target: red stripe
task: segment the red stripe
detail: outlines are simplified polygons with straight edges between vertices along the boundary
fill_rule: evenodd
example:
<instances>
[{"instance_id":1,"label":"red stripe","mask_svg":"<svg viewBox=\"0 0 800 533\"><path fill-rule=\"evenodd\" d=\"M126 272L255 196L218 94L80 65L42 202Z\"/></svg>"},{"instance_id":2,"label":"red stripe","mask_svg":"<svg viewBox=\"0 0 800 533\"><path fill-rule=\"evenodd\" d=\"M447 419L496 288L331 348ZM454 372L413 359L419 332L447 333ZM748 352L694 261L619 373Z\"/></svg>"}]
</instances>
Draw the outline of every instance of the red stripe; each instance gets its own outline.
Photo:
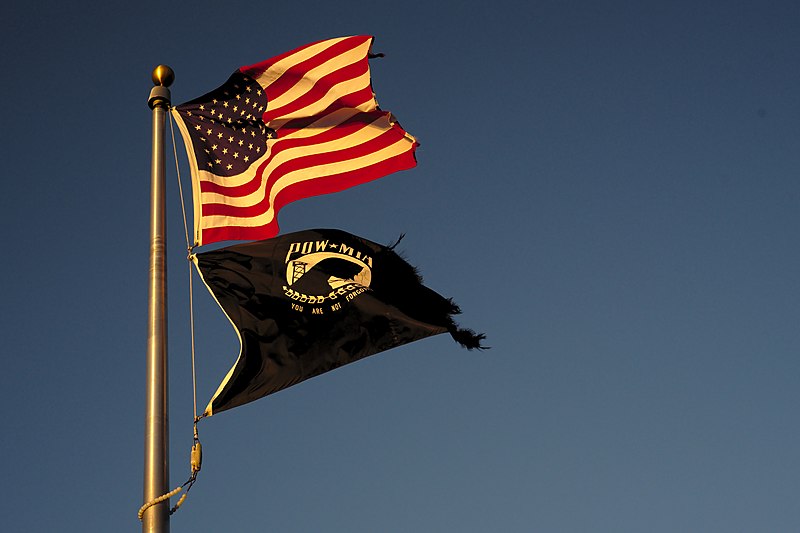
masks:
<instances>
[{"instance_id":1,"label":"red stripe","mask_svg":"<svg viewBox=\"0 0 800 533\"><path fill-rule=\"evenodd\" d=\"M277 221L275 218L269 225L254 227L228 226L202 229L202 242L205 244L221 241L230 240L261 240L271 238L277 235L279 231Z\"/></svg>"},{"instance_id":2,"label":"red stripe","mask_svg":"<svg viewBox=\"0 0 800 533\"><path fill-rule=\"evenodd\" d=\"M330 164L334 164L364 156L378 151L399 141L405 136L405 132L398 127L387 130L370 141L329 153L311 153L291 159L274 168L267 178L266 183L262 186L262 172L258 173L258 184L251 182L246 186L250 187L256 184L255 190L263 188L267 191L263 200L257 204L248 207L230 206L223 204L204 204L203 209L203 215L223 215L243 217L248 216L257 216L269 209L269 193L277 181L288 173L307 168ZM307 181L313 182L326 178L329 174L325 174ZM365 181L369 181L377 177L370 177L370 173L366 173ZM408 151L414 151L415 145L409 145Z\"/></svg>"},{"instance_id":3,"label":"red stripe","mask_svg":"<svg viewBox=\"0 0 800 533\"><path fill-rule=\"evenodd\" d=\"M322 121L314 127L323 127L330 122L323 120L329 115L334 112L343 108L338 101L333 101L329 107L315 115L311 116L292 119L279 127L280 133L279 137L286 137L297 131L304 129L312 124ZM357 111L358 107L367 102L374 102L374 96L369 86L357 92L347 95L349 105L356 113L356 117L360 115L366 117L370 117L372 113L385 114L387 113L376 110L370 111ZM353 120L352 116L346 120Z\"/></svg>"},{"instance_id":4,"label":"red stripe","mask_svg":"<svg viewBox=\"0 0 800 533\"><path fill-rule=\"evenodd\" d=\"M391 158L377 163L370 166L339 174L331 175L319 179L300 182L284 189L276 196L274 209L277 217L277 213L282 207L291 202L308 197L336 192L383 177L391 173L409 169L416 166L416 159L412 150L410 150Z\"/></svg>"},{"instance_id":5,"label":"red stripe","mask_svg":"<svg viewBox=\"0 0 800 533\"><path fill-rule=\"evenodd\" d=\"M346 39L305 60L290 67L277 79L265 87L269 99L273 100L283 95L294 88L296 82L306 76L307 73L328 61L347 54L351 54L354 49L363 44L364 39L360 38L354 39ZM365 53L363 56L356 59L355 64L368 61Z\"/></svg>"},{"instance_id":6,"label":"red stripe","mask_svg":"<svg viewBox=\"0 0 800 533\"><path fill-rule=\"evenodd\" d=\"M202 242L206 244L226 240L257 240L271 238L278 234L279 230L277 216L280 209L287 204L300 199L322 194L337 192L350 187L376 179L391 173L412 168L416 165L416 160L411 150L399 156L366 168L373 170L374 178L365 181L360 175L365 169L329 176L323 179L299 183L283 190L276 198L275 205L275 217L266 225L254 227L228 226L202 229Z\"/></svg>"},{"instance_id":7,"label":"red stripe","mask_svg":"<svg viewBox=\"0 0 800 533\"><path fill-rule=\"evenodd\" d=\"M330 41L332 39L324 39L294 49L279 55L249 66L242 66L239 70L248 75L255 78L259 77L267 70L275 64L298 52L324 42ZM342 39L341 43L349 43L350 47L355 47L363 43L368 40L372 40L372 36L352 36ZM320 53L326 53L324 51Z\"/></svg>"},{"instance_id":8,"label":"red stripe","mask_svg":"<svg viewBox=\"0 0 800 533\"><path fill-rule=\"evenodd\" d=\"M337 126L312 137L300 139L292 139L278 140L272 145L270 155L260 166L253 179L244 184L235 186L227 186L223 183L217 183L203 180L200 184L201 192L209 192L221 194L231 197L239 197L251 194L262 186L262 180L260 175L273 159L285 150L292 148L300 148L304 147L308 150L312 150L319 144L340 139L358 131L387 113L381 112L373 112L354 116Z\"/></svg>"},{"instance_id":9,"label":"red stripe","mask_svg":"<svg viewBox=\"0 0 800 533\"><path fill-rule=\"evenodd\" d=\"M275 216L269 223L256 227L226 226L202 229L202 242L206 244L223 240L249 240L269 238L278 234L277 212L286 204L307 197L336 192L383 177L390 173L414 167L416 143L411 141L401 153L379 162L369 164L359 161L362 167L339 173L331 166L365 157L403 141L407 134L398 123L388 124L389 113L378 110L372 91L367 54L354 53L357 48L372 40L370 36L353 36L332 44L327 40L309 44L254 65L242 67L241 71L257 79L280 62L315 45L323 44L320 51L305 60L292 64L274 82L264 83L268 104L262 119L268 124L319 104L334 86L364 77L367 85L347 94L331 93L337 99L328 103L326 109L311 116L292 119L278 128L278 139L271 143L269 156L256 170L253 180L240 185L227 187L224 183L200 182L200 192L220 194L222 198L239 198L264 191L265 197L254 206L238 207L220 203L201 204L201 217L216 216L250 219L264 214L272 207ZM270 193L282 177L305 169L309 169L314 177L278 190L271 206ZM319 80L308 79L309 71L337 58L347 63L334 71L323 71ZM378 128L379 135L367 141L346 141L346 136L355 135L366 128ZM333 152L319 153L319 144L343 139L346 146ZM287 150L295 150L299 153L266 173L266 168ZM338 125L330 115L341 109L352 109L355 114ZM273 109L268 105L281 97L289 100L284 106ZM314 135L302 138L286 138L299 131L312 131ZM314 84L309 88L297 88L297 82L304 79ZM365 106L375 111L356 113L357 108Z\"/></svg>"},{"instance_id":10,"label":"red stripe","mask_svg":"<svg viewBox=\"0 0 800 533\"><path fill-rule=\"evenodd\" d=\"M277 207L277 198L287 190L303 185L303 190L312 192L312 196L324 194L330 189L338 191L360 183L371 181L386 175L381 173L385 168L394 168L394 161L405 161L410 153L413 162L413 145L410 150L373 164L345 172L326 174L317 178L307 180L291 185L279 192L276 198L275 207ZM264 199L255 205L244 207L215 203L210 203L202 205L202 212L203 216L219 215L245 218L258 216L266 212L270 206L269 194L266 194ZM347 178L347 183L336 186L337 180ZM289 169L282 169L281 176ZM407 163L402 163L403 169L412 167L403 166ZM272 182L274 174L269 177Z\"/></svg>"},{"instance_id":11,"label":"red stripe","mask_svg":"<svg viewBox=\"0 0 800 533\"><path fill-rule=\"evenodd\" d=\"M345 66L320 78L308 91L301 93L296 89L299 94L292 100L283 106L276 108L270 108L269 103L277 99L267 88L267 109L263 115L263 120L268 123L273 120L289 115L293 112L311 105L324 98L332 87L339 83L357 78L369 72L369 66L365 57L363 61ZM366 87L358 89L353 97L347 94L341 96L327 109L335 109L345 107L355 107L364 101L359 94L365 90L369 91L369 98L373 98L369 82ZM293 78L292 83L296 82Z\"/></svg>"}]
</instances>

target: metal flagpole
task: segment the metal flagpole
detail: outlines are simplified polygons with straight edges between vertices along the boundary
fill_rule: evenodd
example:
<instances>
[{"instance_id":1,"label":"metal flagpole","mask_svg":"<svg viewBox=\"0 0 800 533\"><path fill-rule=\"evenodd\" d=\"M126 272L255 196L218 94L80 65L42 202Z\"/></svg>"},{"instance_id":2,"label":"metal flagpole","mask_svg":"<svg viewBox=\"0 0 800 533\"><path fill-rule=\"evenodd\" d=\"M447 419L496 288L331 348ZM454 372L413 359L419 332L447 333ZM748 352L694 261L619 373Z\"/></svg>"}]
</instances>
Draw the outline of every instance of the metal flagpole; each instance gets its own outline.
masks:
<instances>
[{"instance_id":1,"label":"metal flagpole","mask_svg":"<svg viewBox=\"0 0 800 533\"><path fill-rule=\"evenodd\" d=\"M164 132L166 115L170 102L170 92L168 88L174 80L174 73L170 67L160 64L152 73L154 86L147 102L152 111L151 215L148 310L148 327L146 389L144 481L144 502L149 502L168 492L169 476L168 443L169 437L168 414L166 260L165 165ZM167 533L169 529L169 499L145 509L142 519L142 533Z\"/></svg>"}]
</instances>

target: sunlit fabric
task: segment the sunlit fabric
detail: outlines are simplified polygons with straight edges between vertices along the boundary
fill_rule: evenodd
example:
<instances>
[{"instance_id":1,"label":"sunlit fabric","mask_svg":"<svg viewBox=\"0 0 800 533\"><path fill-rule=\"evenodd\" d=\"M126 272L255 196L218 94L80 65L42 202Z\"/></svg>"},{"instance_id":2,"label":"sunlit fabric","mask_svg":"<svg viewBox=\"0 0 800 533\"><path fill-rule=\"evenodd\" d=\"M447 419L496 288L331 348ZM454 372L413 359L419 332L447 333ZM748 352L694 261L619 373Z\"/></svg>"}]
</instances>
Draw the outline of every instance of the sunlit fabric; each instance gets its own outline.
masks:
<instances>
[{"instance_id":1,"label":"sunlit fabric","mask_svg":"<svg viewBox=\"0 0 800 533\"><path fill-rule=\"evenodd\" d=\"M316 42L257 64L238 69L222 87L173 109L173 114L183 136L192 172L196 245L226 240L252 240L270 238L278 233L277 213L285 204L306 197L335 192L415 166L416 140L399 125L392 114L379 108L372 90L368 60L372 36L354 36Z\"/></svg>"}]
</instances>

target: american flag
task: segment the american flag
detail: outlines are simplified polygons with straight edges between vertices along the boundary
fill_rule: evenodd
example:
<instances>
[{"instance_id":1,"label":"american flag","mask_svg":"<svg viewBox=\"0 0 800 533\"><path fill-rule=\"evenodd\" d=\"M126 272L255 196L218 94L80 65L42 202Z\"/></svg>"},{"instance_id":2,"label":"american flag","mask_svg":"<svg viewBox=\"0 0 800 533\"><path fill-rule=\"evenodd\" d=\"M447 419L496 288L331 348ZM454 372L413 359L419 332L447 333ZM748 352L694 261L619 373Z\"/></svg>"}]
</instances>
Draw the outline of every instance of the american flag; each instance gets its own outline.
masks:
<instances>
[{"instance_id":1,"label":"american flag","mask_svg":"<svg viewBox=\"0 0 800 533\"><path fill-rule=\"evenodd\" d=\"M196 246L224 240L256 240L270 238L278 234L277 213L286 203L306 197L339 191L416 165L414 153L417 143L397 122L391 113L379 109L371 86L368 60L372 36L353 36L316 42L254 65L238 69L223 86L201 97L176 107L172 111L184 139L192 170Z\"/></svg>"}]
</instances>

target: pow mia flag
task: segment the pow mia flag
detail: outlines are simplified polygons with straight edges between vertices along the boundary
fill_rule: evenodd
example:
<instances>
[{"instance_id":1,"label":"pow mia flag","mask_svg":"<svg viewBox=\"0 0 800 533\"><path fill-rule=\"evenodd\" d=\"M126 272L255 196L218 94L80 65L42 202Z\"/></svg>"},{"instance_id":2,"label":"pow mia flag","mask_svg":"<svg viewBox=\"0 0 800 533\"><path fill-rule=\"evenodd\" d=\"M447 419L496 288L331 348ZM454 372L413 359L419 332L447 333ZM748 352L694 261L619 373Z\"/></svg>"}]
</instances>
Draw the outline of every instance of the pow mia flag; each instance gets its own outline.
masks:
<instances>
[{"instance_id":1,"label":"pow mia flag","mask_svg":"<svg viewBox=\"0 0 800 533\"><path fill-rule=\"evenodd\" d=\"M482 349L483 335L459 328L452 317L460 311L453 302L424 286L416 270L391 249L339 230L318 228L284 235L272 239L236 245L219 250L195 254L194 260L202 278L236 329L241 345L240 355L204 411L207 416L244 404L373 354L430 336L448 332L460 344L469 349Z\"/></svg>"}]
</instances>

